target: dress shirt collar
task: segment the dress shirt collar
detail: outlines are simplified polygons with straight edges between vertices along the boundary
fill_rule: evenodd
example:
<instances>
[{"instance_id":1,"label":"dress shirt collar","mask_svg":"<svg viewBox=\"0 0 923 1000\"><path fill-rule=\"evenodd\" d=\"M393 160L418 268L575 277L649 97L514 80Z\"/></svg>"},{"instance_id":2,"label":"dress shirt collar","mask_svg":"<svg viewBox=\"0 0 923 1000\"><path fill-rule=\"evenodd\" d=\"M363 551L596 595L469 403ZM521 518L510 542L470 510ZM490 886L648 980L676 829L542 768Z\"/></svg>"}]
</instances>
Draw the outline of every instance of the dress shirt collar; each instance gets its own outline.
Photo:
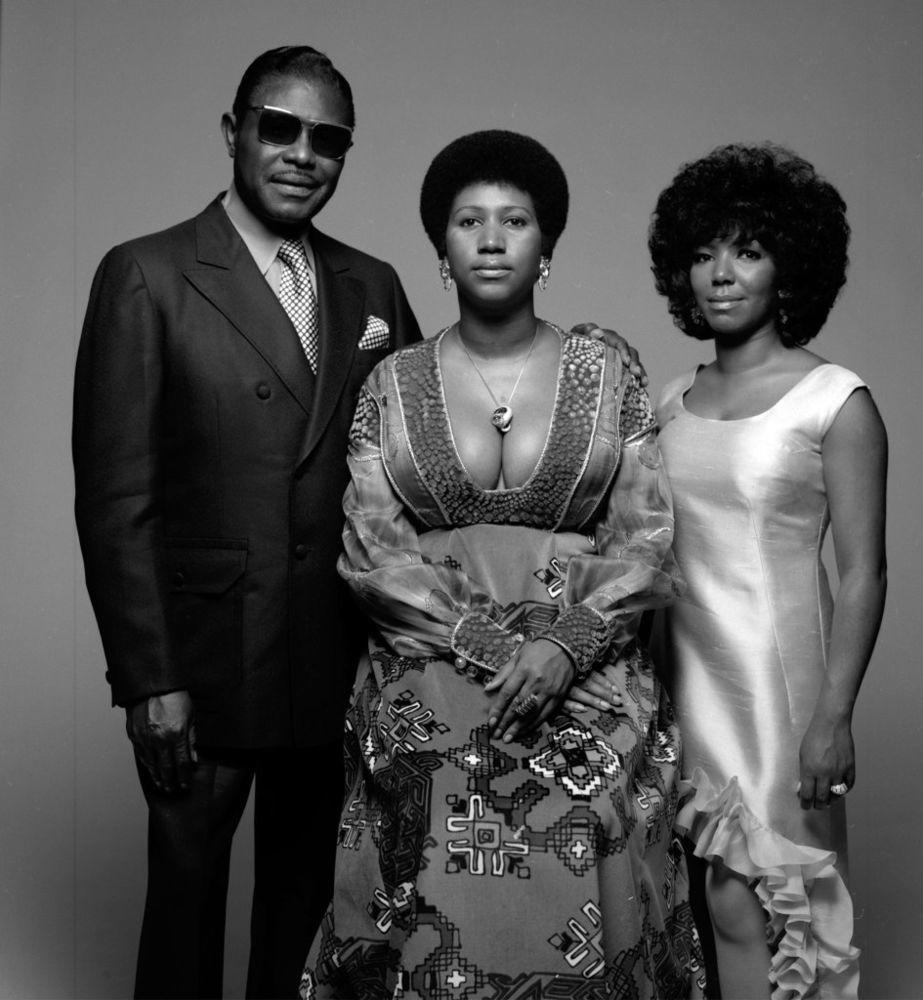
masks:
<instances>
[{"instance_id":1,"label":"dress shirt collar","mask_svg":"<svg viewBox=\"0 0 923 1000\"><path fill-rule=\"evenodd\" d=\"M250 252L261 273L265 276L275 261L283 239L266 227L264 223L253 214L243 201L232 182L221 202L230 220ZM309 229L301 236L306 251L308 266L313 275L315 265L312 248L309 239Z\"/></svg>"}]
</instances>

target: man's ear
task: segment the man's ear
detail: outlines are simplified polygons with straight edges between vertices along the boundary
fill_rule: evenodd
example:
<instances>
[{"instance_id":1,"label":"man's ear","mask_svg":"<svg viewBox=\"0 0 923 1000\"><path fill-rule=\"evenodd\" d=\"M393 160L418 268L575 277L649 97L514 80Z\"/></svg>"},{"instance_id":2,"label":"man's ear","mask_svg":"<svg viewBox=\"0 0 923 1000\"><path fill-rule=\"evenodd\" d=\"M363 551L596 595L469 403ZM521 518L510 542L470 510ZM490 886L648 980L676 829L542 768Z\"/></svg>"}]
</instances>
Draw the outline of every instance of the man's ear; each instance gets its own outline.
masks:
<instances>
[{"instance_id":1,"label":"man's ear","mask_svg":"<svg viewBox=\"0 0 923 1000\"><path fill-rule=\"evenodd\" d=\"M230 113L223 113L221 120L221 129L229 156L234 158L236 150L236 138L237 130L236 121L234 115Z\"/></svg>"}]
</instances>

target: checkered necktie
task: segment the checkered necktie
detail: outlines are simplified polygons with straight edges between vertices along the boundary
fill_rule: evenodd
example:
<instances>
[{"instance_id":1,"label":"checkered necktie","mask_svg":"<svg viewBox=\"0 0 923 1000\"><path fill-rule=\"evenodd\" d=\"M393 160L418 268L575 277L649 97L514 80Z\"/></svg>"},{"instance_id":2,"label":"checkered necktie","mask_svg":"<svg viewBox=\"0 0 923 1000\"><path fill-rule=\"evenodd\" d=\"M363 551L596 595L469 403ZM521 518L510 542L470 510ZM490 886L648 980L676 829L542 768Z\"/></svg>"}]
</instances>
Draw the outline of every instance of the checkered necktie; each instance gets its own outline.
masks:
<instances>
[{"instance_id":1,"label":"checkered necktie","mask_svg":"<svg viewBox=\"0 0 923 1000\"><path fill-rule=\"evenodd\" d=\"M294 326L312 371L316 374L318 357L318 336L317 301L308 271L306 251L301 240L288 239L283 241L277 253L281 266L279 292L280 301Z\"/></svg>"}]
</instances>

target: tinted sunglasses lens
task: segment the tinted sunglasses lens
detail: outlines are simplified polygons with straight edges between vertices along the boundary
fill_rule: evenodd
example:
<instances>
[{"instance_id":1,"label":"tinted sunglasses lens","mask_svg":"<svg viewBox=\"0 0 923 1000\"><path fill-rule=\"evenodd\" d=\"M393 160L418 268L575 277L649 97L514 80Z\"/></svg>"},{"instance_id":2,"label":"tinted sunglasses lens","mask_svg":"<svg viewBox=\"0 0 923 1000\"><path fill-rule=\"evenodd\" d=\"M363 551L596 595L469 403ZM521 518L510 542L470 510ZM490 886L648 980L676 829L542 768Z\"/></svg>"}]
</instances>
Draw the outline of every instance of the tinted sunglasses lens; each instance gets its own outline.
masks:
<instances>
[{"instance_id":1,"label":"tinted sunglasses lens","mask_svg":"<svg viewBox=\"0 0 923 1000\"><path fill-rule=\"evenodd\" d=\"M328 123L317 123L313 128L311 135L311 144L314 151L317 155L329 158L339 158L344 156L351 144L351 132L346 128Z\"/></svg>"},{"instance_id":2,"label":"tinted sunglasses lens","mask_svg":"<svg viewBox=\"0 0 923 1000\"><path fill-rule=\"evenodd\" d=\"M258 122L258 137L262 142L281 146L290 145L298 139L302 126L301 121L295 116L282 111L268 110L261 110Z\"/></svg>"}]
</instances>

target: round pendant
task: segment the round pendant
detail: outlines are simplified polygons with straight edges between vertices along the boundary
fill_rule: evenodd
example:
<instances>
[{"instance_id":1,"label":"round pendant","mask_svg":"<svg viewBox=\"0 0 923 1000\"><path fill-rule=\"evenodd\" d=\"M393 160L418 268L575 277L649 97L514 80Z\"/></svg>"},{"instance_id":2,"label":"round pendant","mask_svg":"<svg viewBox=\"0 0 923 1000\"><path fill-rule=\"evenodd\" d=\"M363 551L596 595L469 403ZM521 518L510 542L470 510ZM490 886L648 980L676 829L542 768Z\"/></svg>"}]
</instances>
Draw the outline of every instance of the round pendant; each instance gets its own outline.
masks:
<instances>
[{"instance_id":1,"label":"round pendant","mask_svg":"<svg viewBox=\"0 0 923 1000\"><path fill-rule=\"evenodd\" d=\"M491 421L500 433L504 434L509 431L513 420L513 413L510 407L504 405L498 407L493 411Z\"/></svg>"}]
</instances>

